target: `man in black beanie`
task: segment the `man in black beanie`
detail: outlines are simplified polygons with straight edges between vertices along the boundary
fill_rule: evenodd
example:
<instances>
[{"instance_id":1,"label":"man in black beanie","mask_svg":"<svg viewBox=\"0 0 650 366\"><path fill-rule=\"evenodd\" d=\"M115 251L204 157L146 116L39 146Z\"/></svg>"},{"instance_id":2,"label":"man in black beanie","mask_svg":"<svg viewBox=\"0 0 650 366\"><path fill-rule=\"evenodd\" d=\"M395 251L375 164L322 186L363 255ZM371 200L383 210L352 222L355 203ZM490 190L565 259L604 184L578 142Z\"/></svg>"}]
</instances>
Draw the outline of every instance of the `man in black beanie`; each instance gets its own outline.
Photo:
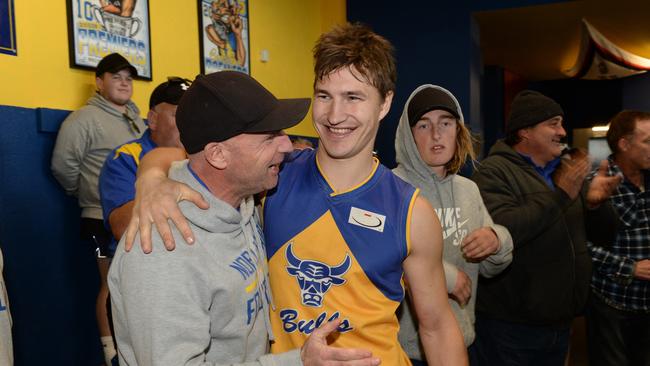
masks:
<instances>
[{"instance_id":1,"label":"man in black beanie","mask_svg":"<svg viewBox=\"0 0 650 366\"><path fill-rule=\"evenodd\" d=\"M496 143L473 177L480 190L486 206L495 222L508 228L513 238L514 248L512 265L496 277L479 280L476 308L476 345L481 365L563 365L568 350L570 327L573 318L583 310L589 291L591 261L586 247L585 218L586 207L594 208L593 212L610 209L608 205L602 205L617 182L610 178L598 176L587 190L584 183L590 167L588 156L581 151L561 159L566 133L562 125L564 112L557 102L535 91L526 90L519 93L514 99L506 128L506 137Z\"/></svg>"}]
</instances>

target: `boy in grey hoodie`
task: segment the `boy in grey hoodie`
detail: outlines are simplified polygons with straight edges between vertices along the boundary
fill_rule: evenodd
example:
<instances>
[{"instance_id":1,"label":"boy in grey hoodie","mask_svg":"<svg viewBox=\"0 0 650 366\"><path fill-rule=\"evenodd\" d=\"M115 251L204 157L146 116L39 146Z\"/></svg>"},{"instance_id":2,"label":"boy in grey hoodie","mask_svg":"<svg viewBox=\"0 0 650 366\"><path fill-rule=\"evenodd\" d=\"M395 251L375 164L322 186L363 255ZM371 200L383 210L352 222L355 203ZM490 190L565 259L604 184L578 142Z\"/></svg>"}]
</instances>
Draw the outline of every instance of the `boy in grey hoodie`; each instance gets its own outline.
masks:
<instances>
[{"instance_id":1,"label":"boy in grey hoodie","mask_svg":"<svg viewBox=\"0 0 650 366\"><path fill-rule=\"evenodd\" d=\"M434 207L443 228L444 247L443 252L444 266L449 302L463 334L465 344L468 348L474 340L474 309L478 276L490 277L502 271L512 260L512 240L508 231L502 226L494 224L483 203L477 187L472 181L457 174L467 158L474 158L470 133L465 126L461 109L455 97L444 88L433 85L422 85L413 92L406 103L398 127L395 142L397 166L393 172L419 189L421 193ZM400 322L400 342L413 361L424 360L415 322L408 306L403 306Z\"/></svg>"},{"instance_id":2,"label":"boy in grey hoodie","mask_svg":"<svg viewBox=\"0 0 650 366\"><path fill-rule=\"evenodd\" d=\"M97 92L87 101L87 105L69 115L61 125L57 138L51 161L52 173L67 194L76 196L81 210L81 239L90 244L97 254L97 262L101 280L101 284L96 303L96 315L106 363L110 364L116 354L107 314L108 289L106 285L106 277L110 260L106 257L111 234L104 226L98 186L99 174L108 154L117 146L141 136L145 128L137 107L131 99L133 92L133 78L137 76L137 71L123 56L113 52L102 59L96 67L96 81Z\"/></svg>"},{"instance_id":3,"label":"boy in grey hoodie","mask_svg":"<svg viewBox=\"0 0 650 366\"><path fill-rule=\"evenodd\" d=\"M124 237L120 242L109 273L109 280L120 365L303 365L320 365L325 354L335 352L340 361L341 352L356 353L354 349L334 351L326 345L325 337L339 325L332 321L324 333L322 328L312 334L312 341L302 348L279 354L267 354L272 334L269 315L273 302L268 283L268 271L263 235L252 195L276 187L280 165L286 153L293 151L291 143L282 130L301 122L309 108L309 99L278 100L262 86L246 74L226 71L198 77L184 95L178 106L176 118L181 140L190 159L176 163L170 169L170 179L183 183L202 194L210 205L206 211L187 201L180 203L180 209L195 234L195 245L180 247L173 253L164 250L163 240L157 232L152 235L153 252L149 255L137 250L129 252L124 251ZM368 352L361 352L357 365L372 365ZM174 239L181 240L180 232L173 230Z\"/></svg>"}]
</instances>

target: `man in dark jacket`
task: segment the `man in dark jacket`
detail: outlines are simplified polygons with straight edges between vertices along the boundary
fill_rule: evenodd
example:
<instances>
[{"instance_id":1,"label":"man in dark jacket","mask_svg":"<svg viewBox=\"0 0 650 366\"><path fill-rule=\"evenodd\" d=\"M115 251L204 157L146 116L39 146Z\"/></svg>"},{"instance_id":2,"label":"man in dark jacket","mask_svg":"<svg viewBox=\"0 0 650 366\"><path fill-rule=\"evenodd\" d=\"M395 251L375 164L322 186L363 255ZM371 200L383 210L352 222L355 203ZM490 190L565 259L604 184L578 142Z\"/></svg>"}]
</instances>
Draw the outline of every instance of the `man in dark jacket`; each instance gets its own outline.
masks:
<instances>
[{"instance_id":1,"label":"man in dark jacket","mask_svg":"<svg viewBox=\"0 0 650 366\"><path fill-rule=\"evenodd\" d=\"M581 151L561 158L564 146L563 110L558 103L540 93L525 90L514 98L506 130L507 138L496 143L473 177L479 188L485 203L495 223L505 226L511 233L514 245L512 265L493 279L480 279L477 298L476 345L482 365L563 365L568 348L570 324L574 316L583 310L589 291L591 261L587 250L584 213L588 207L599 207L616 184L618 178L598 176L588 190L583 188L590 165L587 155ZM599 210L608 209L604 204Z\"/></svg>"}]
</instances>

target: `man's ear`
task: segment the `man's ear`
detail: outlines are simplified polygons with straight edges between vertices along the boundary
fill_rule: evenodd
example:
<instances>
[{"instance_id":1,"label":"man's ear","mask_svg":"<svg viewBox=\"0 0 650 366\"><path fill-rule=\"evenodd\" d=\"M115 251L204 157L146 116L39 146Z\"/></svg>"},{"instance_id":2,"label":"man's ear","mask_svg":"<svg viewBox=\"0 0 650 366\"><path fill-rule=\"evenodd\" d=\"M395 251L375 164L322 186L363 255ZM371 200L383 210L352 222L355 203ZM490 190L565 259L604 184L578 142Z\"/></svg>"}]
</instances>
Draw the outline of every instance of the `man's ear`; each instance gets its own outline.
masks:
<instances>
[{"instance_id":1,"label":"man's ear","mask_svg":"<svg viewBox=\"0 0 650 366\"><path fill-rule=\"evenodd\" d=\"M102 77L97 76L95 82L96 80L96 89L101 93L103 89L103 74Z\"/></svg>"},{"instance_id":2,"label":"man's ear","mask_svg":"<svg viewBox=\"0 0 650 366\"><path fill-rule=\"evenodd\" d=\"M156 112L152 109L151 108L148 112L147 117L147 122L148 128L152 130L152 131L156 131L157 129L157 112Z\"/></svg>"},{"instance_id":3,"label":"man's ear","mask_svg":"<svg viewBox=\"0 0 650 366\"><path fill-rule=\"evenodd\" d=\"M385 97L384 96L384 101L382 102L381 107L379 118L380 121L384 118L389 111L391 106L393 97L394 95L393 91L388 91Z\"/></svg>"},{"instance_id":4,"label":"man's ear","mask_svg":"<svg viewBox=\"0 0 650 366\"><path fill-rule=\"evenodd\" d=\"M204 147L204 156L207 162L216 169L223 170L227 167L231 153L226 145L221 142L211 142Z\"/></svg>"},{"instance_id":5,"label":"man's ear","mask_svg":"<svg viewBox=\"0 0 650 366\"><path fill-rule=\"evenodd\" d=\"M622 137L618 140L617 145L619 151L623 151L624 152L628 150L630 145L630 142L627 137Z\"/></svg>"},{"instance_id":6,"label":"man's ear","mask_svg":"<svg viewBox=\"0 0 650 366\"><path fill-rule=\"evenodd\" d=\"M519 137L520 140L527 140L529 136L529 129L527 128L523 128L517 131L516 132L516 133Z\"/></svg>"}]
</instances>

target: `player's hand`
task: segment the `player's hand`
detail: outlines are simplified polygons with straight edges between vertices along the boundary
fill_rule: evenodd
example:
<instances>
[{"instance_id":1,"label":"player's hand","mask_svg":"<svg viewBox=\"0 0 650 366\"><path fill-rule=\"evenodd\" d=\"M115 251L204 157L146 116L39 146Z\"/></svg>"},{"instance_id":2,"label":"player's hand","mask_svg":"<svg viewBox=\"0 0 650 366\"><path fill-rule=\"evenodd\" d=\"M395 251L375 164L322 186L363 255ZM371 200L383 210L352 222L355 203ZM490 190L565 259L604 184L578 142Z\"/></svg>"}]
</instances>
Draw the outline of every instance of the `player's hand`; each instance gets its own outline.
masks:
<instances>
[{"instance_id":1,"label":"player's hand","mask_svg":"<svg viewBox=\"0 0 650 366\"><path fill-rule=\"evenodd\" d=\"M134 207L132 217L125 234L126 238L125 248L128 252L132 248L136 235L139 230L141 247L144 253L150 253L152 249L151 242L151 234L152 224L154 224L162 239L167 250L172 250L176 247L168 220L171 219L187 243L191 245L194 241L193 234L186 219L179 209L178 204L181 200L188 200L200 208L207 209L209 205L200 194L184 184L170 180L165 175L153 172L140 175L136 182L136 196L134 200Z\"/></svg>"},{"instance_id":2,"label":"player's hand","mask_svg":"<svg viewBox=\"0 0 650 366\"><path fill-rule=\"evenodd\" d=\"M595 208L607 200L622 181L622 175L607 176L608 166L609 165L608 160L602 160L596 174L591 181L589 187L586 198L587 204L589 208Z\"/></svg>"},{"instance_id":3,"label":"player's hand","mask_svg":"<svg viewBox=\"0 0 650 366\"><path fill-rule=\"evenodd\" d=\"M335 319L323 325L311 334L303 345L300 352L302 362L304 366L338 366L375 366L381 363L380 359L372 357L372 353L368 350L347 348L341 348L329 346L327 342L328 335L336 330L340 323L340 319Z\"/></svg>"},{"instance_id":4,"label":"player's hand","mask_svg":"<svg viewBox=\"0 0 650 366\"><path fill-rule=\"evenodd\" d=\"M461 250L465 258L473 262L477 262L482 260L495 253L499 250L500 246L499 240L494 230L488 227L483 227L473 231L468 235L466 236L461 244Z\"/></svg>"},{"instance_id":5,"label":"player's hand","mask_svg":"<svg viewBox=\"0 0 650 366\"><path fill-rule=\"evenodd\" d=\"M461 306L465 306L468 302L471 296L472 284L471 280L467 274L463 271L459 269L457 275L456 279L456 283L454 289L450 295L452 299L459 303Z\"/></svg>"},{"instance_id":6,"label":"player's hand","mask_svg":"<svg viewBox=\"0 0 650 366\"><path fill-rule=\"evenodd\" d=\"M576 199L582 188L583 183L590 169L590 163L588 155L583 150L575 149L569 158L562 158L560 164L553 175L553 180L556 186L563 190L572 200Z\"/></svg>"}]
</instances>

